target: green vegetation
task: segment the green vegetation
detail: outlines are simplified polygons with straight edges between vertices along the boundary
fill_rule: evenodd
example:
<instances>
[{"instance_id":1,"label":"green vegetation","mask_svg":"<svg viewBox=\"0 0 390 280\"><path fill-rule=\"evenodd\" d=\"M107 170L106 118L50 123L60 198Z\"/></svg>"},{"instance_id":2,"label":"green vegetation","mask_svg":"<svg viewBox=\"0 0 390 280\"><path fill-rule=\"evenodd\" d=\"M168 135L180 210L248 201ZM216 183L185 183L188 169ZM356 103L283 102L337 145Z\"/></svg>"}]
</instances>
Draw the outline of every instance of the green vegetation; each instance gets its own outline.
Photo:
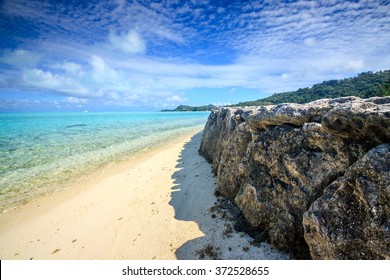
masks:
<instances>
[{"instance_id":1,"label":"green vegetation","mask_svg":"<svg viewBox=\"0 0 390 280\"><path fill-rule=\"evenodd\" d=\"M176 108L172 110L165 109L161 111L163 112L168 112L185 111L210 111L214 108L217 106L215 106L210 104L208 105L200 106L196 106L180 105Z\"/></svg>"},{"instance_id":2,"label":"green vegetation","mask_svg":"<svg viewBox=\"0 0 390 280\"><path fill-rule=\"evenodd\" d=\"M241 102L234 106L257 106L284 103L305 103L324 98L333 98L349 96L357 96L363 98L367 98L375 96L390 96L390 70L384 70L386 71L370 72L365 72L360 74L356 77L339 80L332 80L326 81L309 88L301 88L296 91L286 92L273 94L272 96L254 101Z\"/></svg>"},{"instance_id":3,"label":"green vegetation","mask_svg":"<svg viewBox=\"0 0 390 280\"><path fill-rule=\"evenodd\" d=\"M283 103L305 103L324 98L333 98L351 96L357 96L363 98L367 98L377 96L390 96L390 70L383 70L385 71L371 72L364 72L355 77L338 80L331 80L320 83L308 88L301 88L295 91L286 92L273 94L272 96L254 101L241 102L233 106L254 106L269 105ZM171 110L166 109L161 112L192 111L210 111L217 106L209 104L210 105L198 106L179 105L176 109Z\"/></svg>"}]
</instances>

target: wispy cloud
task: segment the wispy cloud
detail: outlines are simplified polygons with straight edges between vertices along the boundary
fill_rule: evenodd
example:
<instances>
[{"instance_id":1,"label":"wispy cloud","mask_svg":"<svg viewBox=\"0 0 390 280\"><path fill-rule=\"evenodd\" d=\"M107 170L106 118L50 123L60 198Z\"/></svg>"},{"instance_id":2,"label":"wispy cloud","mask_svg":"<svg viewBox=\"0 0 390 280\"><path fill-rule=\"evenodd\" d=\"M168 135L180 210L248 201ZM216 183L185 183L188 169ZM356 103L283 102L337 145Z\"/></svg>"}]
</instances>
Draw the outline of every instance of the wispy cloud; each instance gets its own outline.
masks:
<instances>
[{"instance_id":1,"label":"wispy cloud","mask_svg":"<svg viewBox=\"0 0 390 280\"><path fill-rule=\"evenodd\" d=\"M212 103L211 95L194 94L194 90L205 88L225 89L226 103L240 94L241 88L258 90L259 96L306 86L323 80L350 76L362 71L384 69L390 66L390 4L385 1L266 1L231 1L222 5L217 1L164 1L157 3L119 0L115 1L68 2L56 3L27 0L5 0L0 8L1 14L6 20L19 23L11 35L5 35L0 52L0 86L4 91L15 90L41 92L54 99L59 97L58 106L66 103L84 105L95 103L122 106L144 106L152 104L157 107L169 106L185 102L198 103L201 97L205 103ZM219 104L225 102L218 97Z\"/></svg>"},{"instance_id":2,"label":"wispy cloud","mask_svg":"<svg viewBox=\"0 0 390 280\"><path fill-rule=\"evenodd\" d=\"M146 51L146 44L139 33L136 30L132 29L134 30L130 30L127 34L118 36L112 32L110 32L109 36L109 40L112 45L113 46L118 49L126 53L134 54L141 53L145 53Z\"/></svg>"},{"instance_id":3,"label":"wispy cloud","mask_svg":"<svg viewBox=\"0 0 390 280\"><path fill-rule=\"evenodd\" d=\"M4 50L3 54L0 58L0 62L13 66L20 68L28 67L36 65L39 60L41 59L41 55L24 49L20 49L12 50L6 49L8 50Z\"/></svg>"}]
</instances>

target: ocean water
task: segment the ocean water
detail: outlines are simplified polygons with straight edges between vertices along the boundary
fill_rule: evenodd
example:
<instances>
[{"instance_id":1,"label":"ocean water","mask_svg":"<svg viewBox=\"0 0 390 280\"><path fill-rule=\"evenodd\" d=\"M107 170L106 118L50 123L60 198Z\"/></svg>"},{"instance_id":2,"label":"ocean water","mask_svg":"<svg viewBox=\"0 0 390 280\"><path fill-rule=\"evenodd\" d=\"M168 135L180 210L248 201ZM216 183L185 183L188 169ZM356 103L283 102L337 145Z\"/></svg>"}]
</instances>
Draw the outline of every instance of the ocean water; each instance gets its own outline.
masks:
<instances>
[{"instance_id":1,"label":"ocean water","mask_svg":"<svg viewBox=\"0 0 390 280\"><path fill-rule=\"evenodd\" d=\"M33 198L60 190L67 184L72 181L102 169L110 165L124 161L136 155L196 129L202 129L206 122L209 112L154 112L152 113L62 113L0 114L0 212L27 202Z\"/></svg>"}]
</instances>

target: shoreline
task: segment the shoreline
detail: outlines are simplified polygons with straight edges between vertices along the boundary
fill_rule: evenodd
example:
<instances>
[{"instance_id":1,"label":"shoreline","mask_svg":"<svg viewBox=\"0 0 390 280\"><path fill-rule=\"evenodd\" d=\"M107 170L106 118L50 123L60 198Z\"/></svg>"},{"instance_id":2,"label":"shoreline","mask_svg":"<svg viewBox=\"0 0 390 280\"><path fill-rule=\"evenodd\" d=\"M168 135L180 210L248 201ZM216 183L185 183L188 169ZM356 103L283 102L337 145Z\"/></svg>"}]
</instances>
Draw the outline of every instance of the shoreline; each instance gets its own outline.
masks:
<instances>
[{"instance_id":1,"label":"shoreline","mask_svg":"<svg viewBox=\"0 0 390 280\"><path fill-rule=\"evenodd\" d=\"M189 135L191 135L203 129L204 125L193 126L188 132L182 132L175 136L171 136L168 140L161 143L156 143L141 150L139 150L120 159L114 162L107 162L94 166L96 170L84 170L83 174L79 176L73 176L65 180L58 181L54 184L46 184L44 187L34 188L34 191L38 190L38 192L32 194L32 195L24 197L23 193L22 199L11 202L2 202L0 209L0 214L8 212L40 199L53 196L73 188L80 188L80 185L84 186L93 184L97 179L106 177L113 174L117 173L126 168L131 164L149 155L173 144L181 141Z\"/></svg>"},{"instance_id":2,"label":"shoreline","mask_svg":"<svg viewBox=\"0 0 390 280\"><path fill-rule=\"evenodd\" d=\"M129 161L105 170L101 174L82 186L73 187L0 214L0 259L157 259L162 260L211 258L216 256L221 259L288 258L281 253L274 251L266 244L262 247L253 247L246 253L245 249L251 239L244 235L233 232L226 239L223 235L229 222L211 215L210 208L218 203L214 194L215 177L211 172L211 166L197 153L203 132L197 131L144 153ZM209 248L211 243L215 252L210 257L201 252Z\"/></svg>"}]
</instances>

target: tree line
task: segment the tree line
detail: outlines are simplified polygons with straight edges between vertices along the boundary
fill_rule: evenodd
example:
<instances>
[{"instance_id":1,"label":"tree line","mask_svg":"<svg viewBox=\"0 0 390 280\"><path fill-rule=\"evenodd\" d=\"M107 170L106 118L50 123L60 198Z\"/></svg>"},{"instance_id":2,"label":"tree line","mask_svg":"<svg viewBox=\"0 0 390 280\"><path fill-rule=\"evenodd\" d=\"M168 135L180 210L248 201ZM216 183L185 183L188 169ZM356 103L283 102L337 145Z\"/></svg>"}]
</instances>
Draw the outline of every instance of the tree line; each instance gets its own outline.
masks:
<instances>
[{"instance_id":1,"label":"tree line","mask_svg":"<svg viewBox=\"0 0 390 280\"><path fill-rule=\"evenodd\" d=\"M355 77L347 78L340 80L330 80L311 86L313 87L299 88L298 90L273 94L273 95L266 98L259 99L254 101L241 102L233 106L254 106L269 105L283 103L301 103L301 104L324 98L334 98L350 96L357 96L363 98L367 98L377 96L390 96L390 70L383 70L385 71L371 72L364 72L359 74Z\"/></svg>"}]
</instances>

